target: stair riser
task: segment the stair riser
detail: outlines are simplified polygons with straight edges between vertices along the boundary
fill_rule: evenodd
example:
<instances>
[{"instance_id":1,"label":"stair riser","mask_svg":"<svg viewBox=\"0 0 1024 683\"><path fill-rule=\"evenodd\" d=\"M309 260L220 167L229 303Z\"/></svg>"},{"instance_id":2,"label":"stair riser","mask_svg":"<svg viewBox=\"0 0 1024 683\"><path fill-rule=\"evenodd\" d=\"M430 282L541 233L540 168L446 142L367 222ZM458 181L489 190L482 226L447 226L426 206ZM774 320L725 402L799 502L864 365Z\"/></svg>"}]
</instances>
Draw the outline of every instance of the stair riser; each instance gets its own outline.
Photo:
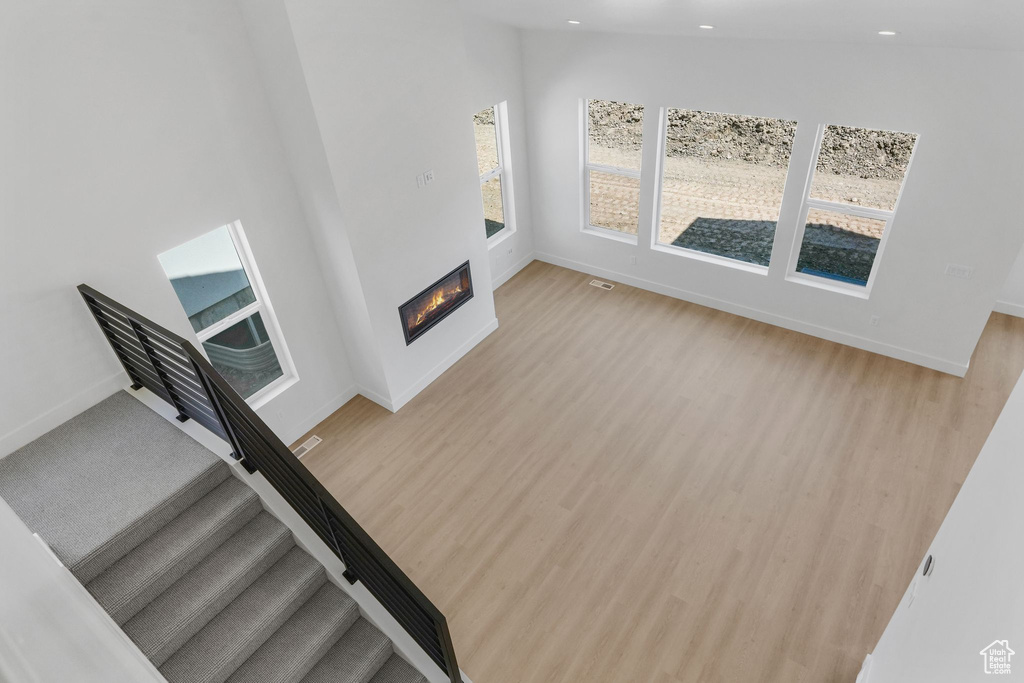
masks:
<instances>
[{"instance_id":1,"label":"stair riser","mask_svg":"<svg viewBox=\"0 0 1024 683\"><path fill-rule=\"evenodd\" d=\"M114 595L114 604L103 605L119 625L123 625L150 602L178 580L238 531L262 510L258 498L253 497L241 502L220 524L183 554L176 558L174 563L160 568L159 572L147 577L143 585L131 587L131 595ZM102 605L104 601L103 595L112 595L106 589L99 598ZM101 575L97 581L103 581L105 576Z\"/></svg>"},{"instance_id":2,"label":"stair riser","mask_svg":"<svg viewBox=\"0 0 1024 683\"><path fill-rule=\"evenodd\" d=\"M227 683L298 683L341 638L360 617L357 604L336 586L327 582L229 678Z\"/></svg>"},{"instance_id":3,"label":"stair riser","mask_svg":"<svg viewBox=\"0 0 1024 683\"><path fill-rule=\"evenodd\" d=\"M325 573L320 573L317 578L306 583L303 590L295 596L286 609L278 613L277 618L256 631L243 649L238 650L234 656L216 671L215 675L202 683L224 683L231 675L237 669L285 622L289 619L300 606L304 602L312 596L326 578Z\"/></svg>"},{"instance_id":4,"label":"stair riser","mask_svg":"<svg viewBox=\"0 0 1024 683\"><path fill-rule=\"evenodd\" d=\"M196 503L230 476L230 469L224 462L218 462L190 485L160 506L109 541L100 548L69 568L82 584L88 584L127 554L192 505Z\"/></svg>"},{"instance_id":5,"label":"stair riser","mask_svg":"<svg viewBox=\"0 0 1024 683\"><path fill-rule=\"evenodd\" d=\"M291 549L294 544L290 534L286 534L261 558L222 590L213 601L209 602L187 622L181 625L170 638L152 652L145 652L154 665L159 667L176 651L260 576ZM127 629L130 637L132 632Z\"/></svg>"},{"instance_id":6,"label":"stair riser","mask_svg":"<svg viewBox=\"0 0 1024 683\"><path fill-rule=\"evenodd\" d=\"M292 548L287 555L248 588L161 666L160 670L170 683L222 683L307 601L326 582L326 571L300 549Z\"/></svg>"},{"instance_id":7,"label":"stair riser","mask_svg":"<svg viewBox=\"0 0 1024 683\"><path fill-rule=\"evenodd\" d=\"M375 626L360 618L323 658L303 679L301 683L368 683L394 652L392 644Z\"/></svg>"},{"instance_id":8,"label":"stair riser","mask_svg":"<svg viewBox=\"0 0 1024 683\"><path fill-rule=\"evenodd\" d=\"M371 678L369 683L427 683L427 679L423 676L404 660L400 658L397 654L393 654L384 664L378 672Z\"/></svg>"}]
</instances>

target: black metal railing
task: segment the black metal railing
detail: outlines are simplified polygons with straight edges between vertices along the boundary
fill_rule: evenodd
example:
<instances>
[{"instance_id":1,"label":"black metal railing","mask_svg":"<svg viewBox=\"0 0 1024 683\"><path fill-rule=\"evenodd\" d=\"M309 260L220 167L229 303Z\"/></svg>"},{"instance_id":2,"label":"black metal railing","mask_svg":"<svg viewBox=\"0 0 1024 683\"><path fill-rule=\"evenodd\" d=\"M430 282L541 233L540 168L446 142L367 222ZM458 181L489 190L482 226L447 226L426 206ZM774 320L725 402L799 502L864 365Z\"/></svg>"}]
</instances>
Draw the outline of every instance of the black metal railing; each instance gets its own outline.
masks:
<instances>
[{"instance_id":1,"label":"black metal railing","mask_svg":"<svg viewBox=\"0 0 1024 683\"><path fill-rule=\"evenodd\" d=\"M359 580L454 683L462 682L445 617L311 473L189 341L165 329L83 283L78 289L132 382L133 389L145 387L171 404L178 412L178 420L193 419L229 443L234 455L250 472L259 471L346 566L345 578L353 583Z\"/></svg>"}]
</instances>

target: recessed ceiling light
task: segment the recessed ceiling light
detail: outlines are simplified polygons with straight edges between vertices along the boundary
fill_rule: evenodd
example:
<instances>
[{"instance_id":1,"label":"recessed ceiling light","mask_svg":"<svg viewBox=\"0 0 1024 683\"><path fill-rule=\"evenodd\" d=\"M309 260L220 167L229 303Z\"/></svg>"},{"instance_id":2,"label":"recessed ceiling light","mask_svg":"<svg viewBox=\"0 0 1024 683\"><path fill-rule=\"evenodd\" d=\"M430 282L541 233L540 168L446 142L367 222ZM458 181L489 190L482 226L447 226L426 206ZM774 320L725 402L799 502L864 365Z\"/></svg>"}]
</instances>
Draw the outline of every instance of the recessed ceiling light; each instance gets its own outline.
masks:
<instances>
[{"instance_id":1,"label":"recessed ceiling light","mask_svg":"<svg viewBox=\"0 0 1024 683\"><path fill-rule=\"evenodd\" d=\"M878 35L885 36L896 36L898 32L892 31L884 30L882 31L878 31Z\"/></svg>"},{"instance_id":2,"label":"recessed ceiling light","mask_svg":"<svg viewBox=\"0 0 1024 683\"><path fill-rule=\"evenodd\" d=\"M574 25L579 25L581 22L577 20L568 20L567 24L568 23Z\"/></svg>"},{"instance_id":3,"label":"recessed ceiling light","mask_svg":"<svg viewBox=\"0 0 1024 683\"><path fill-rule=\"evenodd\" d=\"M714 26L710 25L700 25L699 28L705 30L710 30L714 29Z\"/></svg>"}]
</instances>

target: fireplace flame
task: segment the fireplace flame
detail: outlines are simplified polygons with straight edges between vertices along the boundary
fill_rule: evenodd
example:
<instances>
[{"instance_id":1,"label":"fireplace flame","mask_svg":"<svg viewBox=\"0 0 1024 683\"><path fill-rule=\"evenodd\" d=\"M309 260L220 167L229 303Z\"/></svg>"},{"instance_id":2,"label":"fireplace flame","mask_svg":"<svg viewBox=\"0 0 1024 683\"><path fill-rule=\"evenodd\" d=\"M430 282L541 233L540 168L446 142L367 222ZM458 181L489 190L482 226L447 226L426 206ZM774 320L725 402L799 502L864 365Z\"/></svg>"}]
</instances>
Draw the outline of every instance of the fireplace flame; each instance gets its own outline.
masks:
<instances>
[{"instance_id":1,"label":"fireplace flame","mask_svg":"<svg viewBox=\"0 0 1024 683\"><path fill-rule=\"evenodd\" d=\"M431 299L418 314L414 324L419 324L433 311L455 296L463 291L460 285L451 290L447 291L443 288L436 290Z\"/></svg>"}]
</instances>

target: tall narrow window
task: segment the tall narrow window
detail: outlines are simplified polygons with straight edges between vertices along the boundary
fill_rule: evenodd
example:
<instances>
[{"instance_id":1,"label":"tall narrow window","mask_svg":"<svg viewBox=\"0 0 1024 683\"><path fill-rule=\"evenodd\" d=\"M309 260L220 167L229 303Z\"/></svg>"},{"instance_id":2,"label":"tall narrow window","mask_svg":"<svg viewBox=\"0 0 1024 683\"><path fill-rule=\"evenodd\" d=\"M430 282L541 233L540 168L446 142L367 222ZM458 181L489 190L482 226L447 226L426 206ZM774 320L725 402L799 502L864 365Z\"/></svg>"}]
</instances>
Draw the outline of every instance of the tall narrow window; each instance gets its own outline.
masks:
<instances>
[{"instance_id":1,"label":"tall narrow window","mask_svg":"<svg viewBox=\"0 0 1024 683\"><path fill-rule=\"evenodd\" d=\"M867 291L877 267L878 255L895 213L917 138L915 134L829 125L822 130L815 168L805 201L803 216L803 231L798 241L800 245L795 270L803 275L827 280L832 284L858 291Z\"/></svg>"},{"instance_id":2,"label":"tall narrow window","mask_svg":"<svg viewBox=\"0 0 1024 683\"><path fill-rule=\"evenodd\" d=\"M606 230L636 236L638 228L640 179L642 151L643 105L601 100L587 100L583 127L583 148L584 152L582 178L584 229Z\"/></svg>"},{"instance_id":3,"label":"tall narrow window","mask_svg":"<svg viewBox=\"0 0 1024 683\"><path fill-rule=\"evenodd\" d=\"M484 213L484 227L488 241L500 234L508 234L515 230L512 204L511 179L509 169L508 133L506 125L507 115L507 108L504 102L475 114L473 120Z\"/></svg>"},{"instance_id":4,"label":"tall narrow window","mask_svg":"<svg viewBox=\"0 0 1024 683\"><path fill-rule=\"evenodd\" d=\"M770 261L797 122L778 119L667 108L665 122L658 243L767 267Z\"/></svg>"},{"instance_id":5,"label":"tall narrow window","mask_svg":"<svg viewBox=\"0 0 1024 683\"><path fill-rule=\"evenodd\" d=\"M252 404L260 405L295 378L295 373L245 240L238 222L217 229L159 255L159 259L211 363L239 393Z\"/></svg>"}]
</instances>

